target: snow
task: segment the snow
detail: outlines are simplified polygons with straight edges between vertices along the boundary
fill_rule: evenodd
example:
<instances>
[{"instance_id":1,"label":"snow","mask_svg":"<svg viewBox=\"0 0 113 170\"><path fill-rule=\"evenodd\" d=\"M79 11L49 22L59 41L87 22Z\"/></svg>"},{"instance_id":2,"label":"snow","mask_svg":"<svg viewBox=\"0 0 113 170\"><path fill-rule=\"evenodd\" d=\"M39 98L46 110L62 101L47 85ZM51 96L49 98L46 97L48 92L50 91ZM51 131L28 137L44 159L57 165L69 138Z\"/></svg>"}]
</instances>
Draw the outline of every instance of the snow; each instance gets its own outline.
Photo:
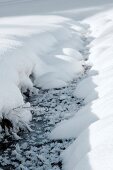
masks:
<instances>
[{"instance_id":1,"label":"snow","mask_svg":"<svg viewBox=\"0 0 113 170\"><path fill-rule=\"evenodd\" d=\"M95 170L95 169L98 170L102 169L104 170L109 169L107 170L112 170L113 165L112 161L113 149L113 145L107 145L101 144L103 145L99 146L86 155L84 159L82 161L81 159L80 165L79 163L76 167L77 170L80 170L84 168L85 166L85 169L90 170L90 169Z\"/></svg>"},{"instance_id":2,"label":"snow","mask_svg":"<svg viewBox=\"0 0 113 170\"><path fill-rule=\"evenodd\" d=\"M97 146L102 144L100 143L107 144L112 144L112 134L108 132L112 131L112 129L113 115L112 115L108 117L97 121L91 125L81 133L79 137L74 141L72 145L71 144L67 150L63 152L62 157L64 157L65 162L65 169L70 169L68 168L74 169L74 168L76 165L85 155L86 154L96 147ZM68 161L69 156L70 158ZM70 156L71 154L71 157Z\"/></svg>"},{"instance_id":3,"label":"snow","mask_svg":"<svg viewBox=\"0 0 113 170\"><path fill-rule=\"evenodd\" d=\"M23 93L26 93L28 89L31 95L34 90L34 86L40 87L44 89L60 88L66 86L67 86L67 82L71 81L73 78L77 77L84 72L82 61L79 61L78 58L81 60L81 56L78 51L84 49L84 43L82 39L81 27L83 26L78 23L80 22L75 22L70 19L58 16L48 15L42 16L36 15L38 16L17 16L0 18L0 36L1 34L0 43L1 44L0 51L0 91L1 95L0 100L0 109L1 117L3 112L7 115L14 108L24 105L25 102L23 97ZM28 123L31 119L31 115L24 109L25 115L22 116L22 120ZM71 26L75 26L80 27L76 30L72 30ZM75 57L71 57L74 52L74 48L76 52ZM71 49L66 53L69 53L64 55L66 49Z\"/></svg>"},{"instance_id":4,"label":"snow","mask_svg":"<svg viewBox=\"0 0 113 170\"><path fill-rule=\"evenodd\" d=\"M113 62L112 41L113 41L112 36L112 30L113 22L112 18L113 10L108 10L95 15L84 20L83 23L90 25L90 32L89 36L93 37L90 44L88 45L89 53L88 61L86 63L90 64L91 68L88 72L86 76L79 82L74 92L74 96L84 101L84 106L77 112L71 113L72 117L57 124L55 130L54 128L50 135L50 138L55 139L63 139L76 138L76 139L69 148L68 148L61 154L64 164L63 169L66 170L75 169L79 170L83 169L88 170L101 170L105 169L109 170L113 169L112 161L112 157L113 153L112 152L113 148L112 141L113 143L112 132L113 129L112 124L113 108L112 104L113 94L113 80L112 82L113 67L112 60Z\"/></svg>"},{"instance_id":5,"label":"snow","mask_svg":"<svg viewBox=\"0 0 113 170\"><path fill-rule=\"evenodd\" d=\"M80 53L80 52L74 49L68 48L64 48L63 51L64 54L71 57L76 59L79 60L83 60L83 57Z\"/></svg>"},{"instance_id":6,"label":"snow","mask_svg":"<svg viewBox=\"0 0 113 170\"><path fill-rule=\"evenodd\" d=\"M57 106L57 110L62 110L63 104L61 105L71 91L71 97L77 101L70 102L68 98L69 106L71 102L72 110L70 107L61 114L57 111L58 117L52 113L51 119L52 125L58 123L49 135L50 140L53 139L73 139L74 141L61 155L63 162L63 170L68 170L72 169L81 170L113 170L113 165L112 161L113 153L113 134L112 136L113 127L112 123L113 119L113 106L112 102L113 98L113 82L112 78L113 74L113 29L112 31L113 23L112 15L113 17L113 4L112 0L104 0L96 1L85 0L85 4L83 0L78 1L74 0L63 0L53 1L49 0L45 1L26 0L22 1L4 0L6 1L0 0L0 114L1 122L6 117L13 124L13 128L9 131L8 126L4 127L7 134L11 133L16 140L22 139L18 135L19 128L26 129L33 132L28 123L32 120L31 108L30 104L26 102L24 94L29 92L29 96L34 93L38 95L39 89L43 90L44 94L48 89L50 93L55 90L64 91L59 98L60 102L58 103L52 102L51 109ZM17 146L13 153L18 161L22 161L21 152L22 147ZM41 160L43 160L44 151L41 156L37 156L34 150L31 155L34 157L37 162L37 157ZM31 161L24 162L26 167L31 166ZM3 166L9 163L8 159L4 159ZM26 152L25 156L29 157L31 150ZM26 168L21 163L18 168L22 169ZM61 122L59 124L59 117L63 117Z\"/></svg>"},{"instance_id":7,"label":"snow","mask_svg":"<svg viewBox=\"0 0 113 170\"><path fill-rule=\"evenodd\" d=\"M48 137L48 136L55 125L58 122L62 120L67 117L67 119L70 115L68 113L69 110L74 111L78 109L80 105L77 105L78 101L74 96L73 98L73 92L75 88L76 84L76 80L75 82L68 82L68 86L62 88L56 89L50 89L46 90L40 88L37 94L32 95L30 99L31 107L32 111L34 112L32 122L31 120L30 125L33 130L28 132L29 131L24 131L21 136L21 140L18 140L19 138L13 134L13 140L16 139L15 143L12 145L8 146L8 148L4 151L4 149L1 144L0 147L0 152L2 148L4 152L2 153L0 159L0 163L1 167L5 168L4 164L7 164L7 166L16 169L16 168L21 169L19 167L23 166L24 169L37 169L42 170L55 169L60 170L61 168L61 161L60 152L66 148L71 144L72 140L62 140L54 141L56 140L51 141ZM5 141L4 140L3 145L7 146L11 142L9 141ZM28 103L26 107L29 106Z\"/></svg>"}]
</instances>

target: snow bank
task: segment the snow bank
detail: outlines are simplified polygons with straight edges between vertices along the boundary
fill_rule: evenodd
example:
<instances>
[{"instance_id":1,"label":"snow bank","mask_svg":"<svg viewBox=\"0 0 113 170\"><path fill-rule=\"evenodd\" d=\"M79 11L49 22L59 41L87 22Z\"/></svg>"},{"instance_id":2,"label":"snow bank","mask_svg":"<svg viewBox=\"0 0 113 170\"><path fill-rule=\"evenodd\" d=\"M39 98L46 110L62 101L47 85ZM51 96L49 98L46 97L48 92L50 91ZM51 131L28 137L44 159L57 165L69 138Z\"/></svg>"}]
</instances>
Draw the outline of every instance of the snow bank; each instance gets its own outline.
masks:
<instances>
[{"instance_id":1,"label":"snow bank","mask_svg":"<svg viewBox=\"0 0 113 170\"><path fill-rule=\"evenodd\" d=\"M25 108L22 112L21 108L25 103L22 93L25 93L28 89L32 94L34 85L45 89L50 88L57 88L66 86L69 81L78 76L84 71L82 64L82 59L79 50L82 50L84 47L84 43L81 37L81 27L79 23L78 23L80 30L72 30L71 26L78 25L73 21L66 18L55 16L44 16L32 16L12 17L0 18L0 113L2 118L4 112L8 119L10 114L10 121L14 120L11 115L13 108L20 107L20 115L16 117L20 117L18 123L22 118L23 122L28 123L31 119L31 115L28 109L27 113ZM14 110L12 114L14 115ZM15 115L17 115L16 110ZM73 56L74 51L75 55Z\"/></svg>"},{"instance_id":2,"label":"snow bank","mask_svg":"<svg viewBox=\"0 0 113 170\"><path fill-rule=\"evenodd\" d=\"M112 115L100 120L96 122L91 125L81 133L79 137L75 140L75 142L70 145L68 149L63 152L62 156L64 159L64 163L65 169L74 169L74 166L75 168L77 164L85 155L86 154L96 147L97 146L102 144L100 143L107 144L112 144L113 140L113 136L111 132L110 134L109 132L113 130L113 115ZM70 160L69 158L70 156Z\"/></svg>"},{"instance_id":3,"label":"snow bank","mask_svg":"<svg viewBox=\"0 0 113 170\"><path fill-rule=\"evenodd\" d=\"M72 114L74 115L71 119L63 121L56 126L53 130L50 136L52 138L58 139L65 138L77 138L73 144L62 153L62 157L64 164L64 169L67 170L73 169L80 170L84 169L87 170L112 170L113 168L112 160L113 154L113 137L112 133L113 129L113 103L112 105L113 97L113 48L112 44L113 40L113 30L112 32L113 22L112 16L113 14L113 9L105 12L98 14L84 21L84 23L90 24L91 36L96 37L89 46L90 52L87 64L88 63L92 63L92 67L89 72L87 77L82 80L78 85L75 91L74 95L79 98L84 99L85 106L78 111L79 112ZM68 53L68 51L65 52Z\"/></svg>"},{"instance_id":4,"label":"snow bank","mask_svg":"<svg viewBox=\"0 0 113 170\"><path fill-rule=\"evenodd\" d=\"M76 170L80 170L84 168L88 170L112 170L113 166L112 155L113 157L113 145L107 144L109 145L102 144L101 145L97 147L86 155L81 161L75 168Z\"/></svg>"}]
</instances>

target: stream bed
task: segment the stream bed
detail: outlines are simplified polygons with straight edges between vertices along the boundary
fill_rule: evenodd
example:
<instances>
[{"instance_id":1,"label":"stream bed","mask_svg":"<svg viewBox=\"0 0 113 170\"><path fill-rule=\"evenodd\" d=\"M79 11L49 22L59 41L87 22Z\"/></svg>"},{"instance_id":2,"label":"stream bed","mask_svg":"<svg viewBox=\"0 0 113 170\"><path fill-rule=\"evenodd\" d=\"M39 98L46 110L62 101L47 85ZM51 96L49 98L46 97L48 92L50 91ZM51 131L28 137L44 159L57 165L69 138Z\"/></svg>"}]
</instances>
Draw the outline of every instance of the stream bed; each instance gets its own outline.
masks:
<instances>
[{"instance_id":1,"label":"stream bed","mask_svg":"<svg viewBox=\"0 0 113 170\"><path fill-rule=\"evenodd\" d=\"M80 75L80 77L68 83L66 87L55 89L44 90L40 88L36 89L38 90L38 94L34 94L29 98L27 98L27 101L30 102L31 106L33 109L33 118L30 125L33 130L32 132L24 131L26 132L20 132L19 135L21 138L21 140L17 141L14 140L9 137L10 138L4 138L4 140L0 142L0 170L62 170L62 161L60 155L75 139L59 140L53 140L49 139L49 137L50 133L57 123L61 122L63 120L68 119L74 115L72 114L76 112L84 105L84 101L82 99L78 99L77 97L73 95L77 85L81 79L85 78L87 75L87 71L91 68L88 66L84 66L84 71L83 75ZM86 49L82 52L82 55L87 56L89 55L89 49L85 48ZM87 38L84 38L85 43L86 43L86 48L89 42L89 40L87 43Z\"/></svg>"},{"instance_id":2,"label":"stream bed","mask_svg":"<svg viewBox=\"0 0 113 170\"><path fill-rule=\"evenodd\" d=\"M12 169L21 170L58 170L62 169L62 161L60 157L61 152L67 148L72 142L75 139L63 140L51 140L49 139L49 135L51 131L55 126L58 123L62 120L67 119L73 115L73 112L77 111L82 106L83 102L78 99L74 96L73 97L73 93L76 87L76 85L79 80L79 78L76 80L74 80L68 84L68 86L63 88L46 90L39 89L39 91L37 95L33 95L27 100L30 102L33 109L33 119L31 122L31 127L33 130L33 132L22 132L18 135L20 135L22 139L18 141L14 141L9 139L4 139L4 140L0 145L0 168L4 170L14 170Z\"/></svg>"}]
</instances>

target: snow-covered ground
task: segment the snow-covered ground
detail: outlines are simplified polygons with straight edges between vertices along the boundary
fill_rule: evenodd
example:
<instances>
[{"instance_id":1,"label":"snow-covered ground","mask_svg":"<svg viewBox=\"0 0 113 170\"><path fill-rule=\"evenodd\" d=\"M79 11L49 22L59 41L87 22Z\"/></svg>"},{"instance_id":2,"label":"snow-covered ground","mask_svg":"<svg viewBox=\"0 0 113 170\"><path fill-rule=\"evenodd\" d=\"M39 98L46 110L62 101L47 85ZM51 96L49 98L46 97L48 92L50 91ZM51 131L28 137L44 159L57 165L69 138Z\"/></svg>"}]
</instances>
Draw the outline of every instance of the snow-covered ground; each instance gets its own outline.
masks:
<instances>
[{"instance_id":1,"label":"snow-covered ground","mask_svg":"<svg viewBox=\"0 0 113 170\"><path fill-rule=\"evenodd\" d=\"M29 90L31 94L34 91L33 86L41 87L44 89L53 88L57 88L62 87L67 85L67 82L78 76L79 74L83 72L83 59L79 51L84 49L84 43L81 35L85 33L85 29L80 27L81 25L69 19L57 16L26 16L22 17L2 18L0 20L0 33L1 37L0 40L1 44L0 57L0 95L1 93L0 102L0 113L8 113L7 116L11 116L9 115L12 114L12 109L24 105L24 99L22 94ZM20 108L19 115L19 121L21 117L27 122L32 119L28 109L27 120ZM13 114L15 114L17 110L13 110Z\"/></svg>"},{"instance_id":2,"label":"snow-covered ground","mask_svg":"<svg viewBox=\"0 0 113 170\"><path fill-rule=\"evenodd\" d=\"M32 115L30 111L32 108L29 103L26 103L25 94L31 96L37 93L37 98L41 87L43 90L54 89L52 90L65 88L70 89L69 83L75 80L77 85L73 93L74 99L79 99L82 103L81 108L73 110L68 109L68 117L64 115L63 119L67 119L59 122L49 135L50 139L77 139L60 155L63 161L63 165L62 169L67 170L113 170L113 165L112 161L113 153L113 137L112 133L113 127L112 123L113 117L113 107L112 103L113 97L113 82L112 78L113 74L113 49L112 45L113 37L113 33L112 29L113 25L113 8L112 0L107 0L93 1L88 0L84 1L70 0L71 1L63 0L54 1L50 0L14 0L0 0L0 109L1 125L5 130L7 134L10 133L17 139L19 138L16 133L20 130L18 129L27 127L28 131L32 131L28 125L32 119ZM60 96L62 100L66 99L68 95L64 94ZM63 107L63 105L59 103L59 107ZM7 119L11 121L7 125ZM86 69L91 67L87 73ZM3 125L4 117L6 122ZM1 138L3 137L1 133Z\"/></svg>"},{"instance_id":3,"label":"snow-covered ground","mask_svg":"<svg viewBox=\"0 0 113 170\"><path fill-rule=\"evenodd\" d=\"M112 120L113 114L113 107L112 103L113 95L113 82L112 78L113 70L113 54L112 49L113 51L112 43L113 39L112 38L113 30L112 32L113 21L112 17L113 13L112 9L100 13L94 16L84 20L83 23L86 23L90 25L90 31L91 31L90 35L94 38L88 47L90 48L90 53L89 58L87 62L93 65L88 74L88 76L79 83L74 93L75 96L79 98L83 98L85 106L80 109L75 115L75 116L68 120L64 121L57 126L51 134L53 138L61 139L59 138L70 138L74 137L77 138L73 144L66 150L62 153L62 157L64 161L64 169L68 170L72 169L81 170L85 169L86 170L113 170L112 159L112 154L113 144L112 146L113 138L112 132L113 128L112 126L113 122Z\"/></svg>"}]
</instances>

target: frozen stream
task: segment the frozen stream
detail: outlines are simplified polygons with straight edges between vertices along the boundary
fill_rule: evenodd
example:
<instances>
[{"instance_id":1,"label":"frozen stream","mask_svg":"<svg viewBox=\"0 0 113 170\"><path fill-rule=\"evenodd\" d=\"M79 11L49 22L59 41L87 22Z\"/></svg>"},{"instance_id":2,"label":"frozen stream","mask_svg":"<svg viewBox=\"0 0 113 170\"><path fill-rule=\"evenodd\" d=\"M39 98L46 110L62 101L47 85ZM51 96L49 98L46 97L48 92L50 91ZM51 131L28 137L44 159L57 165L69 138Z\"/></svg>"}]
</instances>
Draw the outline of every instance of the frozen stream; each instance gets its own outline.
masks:
<instances>
[{"instance_id":1,"label":"frozen stream","mask_svg":"<svg viewBox=\"0 0 113 170\"><path fill-rule=\"evenodd\" d=\"M21 170L58 170L62 169L62 161L60 157L61 152L67 148L74 139L64 140L59 140L55 141L49 139L49 135L51 131L55 126L56 124L62 120L67 119L72 116L73 116L72 113L75 112L81 108L84 103L83 100L79 99L74 96L73 95L76 88L78 82L86 76L87 76L87 70L88 68L86 67L84 74L79 77L71 82L69 82L67 87L57 89L45 90L39 89L39 91L37 95L33 95L30 99L26 99L30 102L33 109L33 119L31 123L31 127L33 130L33 132L20 132L19 136L20 135L22 139L18 141L14 141L9 138L3 139L5 140L1 142L0 147L0 168L4 170L14 170L12 169ZM89 54L87 48L85 52L84 50L84 55L85 55ZM87 41L86 44L87 46Z\"/></svg>"},{"instance_id":2,"label":"frozen stream","mask_svg":"<svg viewBox=\"0 0 113 170\"><path fill-rule=\"evenodd\" d=\"M62 168L62 164L60 158L60 154L72 141L71 139L62 141L63 140L54 141L48 140L48 136L51 130L52 130L56 123L60 122L62 120L71 116L69 113L70 112L76 111L80 108L82 104L79 99L73 96L73 91L75 90L77 81L79 81L79 79L70 83L69 83L68 87L63 88L59 89L45 90L40 89L38 95L35 95L30 98L30 102L34 109L33 118L32 123L31 121L31 126L34 131L30 133L26 132L25 134L25 132L21 134L22 138L19 142L12 141L11 143L6 141L5 139L4 144L5 145L1 145L1 151L2 155L0 157L0 167L4 169L4 170L15 169L29 169L35 170L33 169L44 170L51 170L56 169L58 170Z\"/></svg>"}]
</instances>

